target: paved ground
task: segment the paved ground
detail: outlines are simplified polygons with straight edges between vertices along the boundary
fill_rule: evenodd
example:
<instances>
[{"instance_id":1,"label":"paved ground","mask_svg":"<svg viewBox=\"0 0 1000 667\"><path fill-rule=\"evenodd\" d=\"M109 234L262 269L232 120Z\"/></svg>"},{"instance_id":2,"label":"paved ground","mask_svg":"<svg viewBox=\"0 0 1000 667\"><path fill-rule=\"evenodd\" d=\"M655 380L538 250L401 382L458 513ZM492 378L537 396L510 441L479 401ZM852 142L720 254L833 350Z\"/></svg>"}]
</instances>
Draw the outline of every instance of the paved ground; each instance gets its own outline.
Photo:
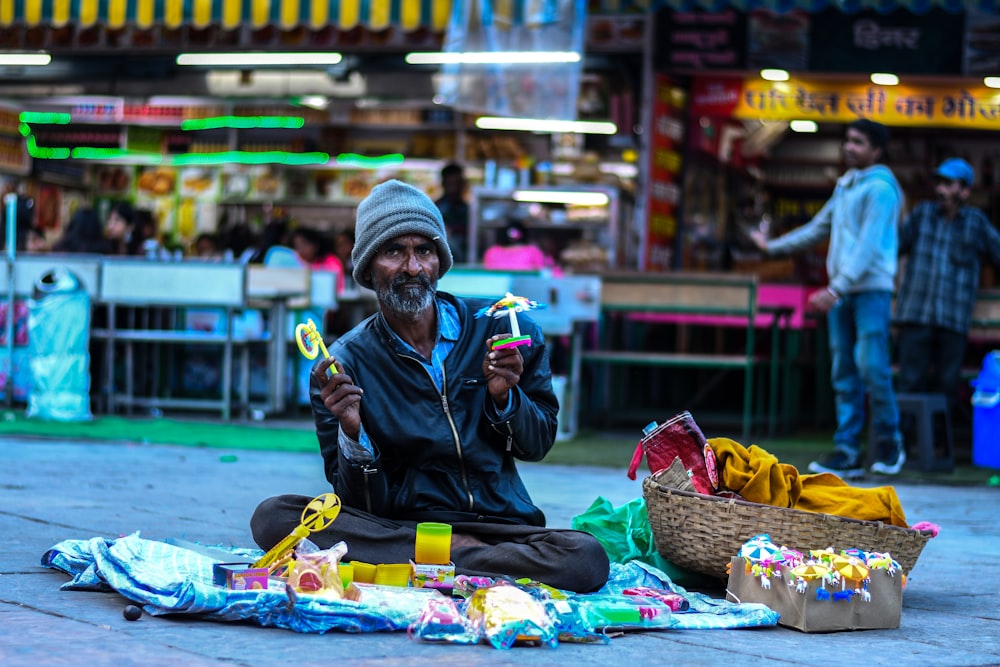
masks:
<instances>
[{"instance_id":1,"label":"paved ground","mask_svg":"<svg viewBox=\"0 0 1000 667\"><path fill-rule=\"evenodd\" d=\"M325 491L318 454L230 451L165 446L13 439L0 441L0 530L4 548L0 568L0 665L143 665L291 665L423 664L619 664L750 665L754 664L977 665L1000 664L1000 609L997 586L1000 576L1000 528L996 519L1000 489L980 487L896 486L909 520L938 522L943 532L925 548L904 595L900 629L811 636L784 628L718 631L672 631L628 634L605 646L563 644L556 649L526 648L498 651L487 646L432 645L411 641L404 633L306 635L248 625L148 616L131 623L121 617L125 599L116 594L59 591L67 576L39 566L41 553L64 538L114 537L139 530L149 539L175 537L211 544L252 545L246 521L259 499L281 492L317 493ZM628 480L623 471L522 464L522 472L536 501L546 510L551 526L565 526L600 494L619 505L641 494L641 483Z\"/></svg>"}]
</instances>

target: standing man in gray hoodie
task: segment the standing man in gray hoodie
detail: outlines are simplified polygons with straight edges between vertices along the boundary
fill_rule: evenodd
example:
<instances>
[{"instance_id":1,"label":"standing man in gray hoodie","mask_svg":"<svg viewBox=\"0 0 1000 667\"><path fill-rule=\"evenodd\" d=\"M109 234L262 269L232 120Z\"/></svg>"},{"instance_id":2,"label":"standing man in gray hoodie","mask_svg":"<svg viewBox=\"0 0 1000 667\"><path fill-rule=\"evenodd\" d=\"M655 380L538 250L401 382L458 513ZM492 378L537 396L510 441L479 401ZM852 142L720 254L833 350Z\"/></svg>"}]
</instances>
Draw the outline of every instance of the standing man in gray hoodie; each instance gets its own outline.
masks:
<instances>
[{"instance_id":1,"label":"standing man in gray hoodie","mask_svg":"<svg viewBox=\"0 0 1000 667\"><path fill-rule=\"evenodd\" d=\"M889 136L887 127L865 118L848 124L843 151L848 170L840 177L830 199L810 222L770 242L759 231L752 234L759 249L771 254L795 253L830 238L826 263L829 285L809 295L808 308L827 315L831 356L831 380L835 394L837 426L834 436L834 451L808 465L811 472L830 472L849 480L863 476L861 443L865 422L866 397L871 414L876 458L870 469L875 474L896 475L906 462L890 368L890 329L892 294L897 267L898 227L905 196L889 167L878 163L885 157Z\"/></svg>"}]
</instances>

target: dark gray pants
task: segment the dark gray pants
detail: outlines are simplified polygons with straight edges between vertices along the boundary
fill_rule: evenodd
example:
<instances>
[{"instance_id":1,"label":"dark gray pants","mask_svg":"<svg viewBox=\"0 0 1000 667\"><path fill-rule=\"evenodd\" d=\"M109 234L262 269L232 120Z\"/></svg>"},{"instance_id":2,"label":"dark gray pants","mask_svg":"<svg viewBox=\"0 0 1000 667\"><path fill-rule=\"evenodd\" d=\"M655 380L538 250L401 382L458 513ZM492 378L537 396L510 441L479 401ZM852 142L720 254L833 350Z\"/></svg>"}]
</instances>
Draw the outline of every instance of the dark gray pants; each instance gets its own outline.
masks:
<instances>
[{"instance_id":1,"label":"dark gray pants","mask_svg":"<svg viewBox=\"0 0 1000 667\"><path fill-rule=\"evenodd\" d=\"M608 581L609 559L601 544L591 534L573 530L560 530L513 524L462 522L453 524L453 535L473 537L487 546L453 546L451 554L457 573L475 576L529 578L560 589L583 593L596 591ZM343 540L349 548L345 560L372 563L405 563L414 557L416 522L384 519L350 507L343 507L335 522L327 529L310 535L309 539L321 548L327 548ZM258 506L250 523L255 542L266 551L290 533L299 524L302 511L312 497L297 495L283 495L267 499Z\"/></svg>"},{"instance_id":2,"label":"dark gray pants","mask_svg":"<svg viewBox=\"0 0 1000 667\"><path fill-rule=\"evenodd\" d=\"M901 325L898 336L899 368L898 386L900 393L919 393L940 392L945 395L950 410L954 410L958 402L958 391L961 380L961 367L964 359L967 342L966 335L938 327L907 325Z\"/></svg>"}]
</instances>

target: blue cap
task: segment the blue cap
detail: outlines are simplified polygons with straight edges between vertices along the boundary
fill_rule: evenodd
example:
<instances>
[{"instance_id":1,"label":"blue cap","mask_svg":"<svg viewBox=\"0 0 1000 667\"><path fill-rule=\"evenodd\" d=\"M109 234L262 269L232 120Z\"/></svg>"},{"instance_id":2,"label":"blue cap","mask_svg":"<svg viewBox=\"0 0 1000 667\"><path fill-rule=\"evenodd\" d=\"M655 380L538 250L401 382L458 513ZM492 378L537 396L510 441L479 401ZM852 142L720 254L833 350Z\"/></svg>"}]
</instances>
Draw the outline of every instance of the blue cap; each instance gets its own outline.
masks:
<instances>
[{"instance_id":1,"label":"blue cap","mask_svg":"<svg viewBox=\"0 0 1000 667\"><path fill-rule=\"evenodd\" d=\"M971 187L974 181L974 168L966 161L959 158L949 158L942 162L936 171L936 175L943 178L964 183L967 187Z\"/></svg>"}]
</instances>

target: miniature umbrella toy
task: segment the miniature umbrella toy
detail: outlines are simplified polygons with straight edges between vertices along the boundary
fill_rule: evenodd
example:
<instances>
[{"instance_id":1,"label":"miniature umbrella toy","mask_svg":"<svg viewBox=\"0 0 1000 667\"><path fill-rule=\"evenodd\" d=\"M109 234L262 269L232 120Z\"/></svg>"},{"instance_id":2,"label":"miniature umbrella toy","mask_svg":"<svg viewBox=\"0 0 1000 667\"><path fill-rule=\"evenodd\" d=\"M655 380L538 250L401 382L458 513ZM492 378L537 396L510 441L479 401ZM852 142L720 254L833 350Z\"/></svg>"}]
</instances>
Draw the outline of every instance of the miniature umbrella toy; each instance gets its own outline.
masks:
<instances>
[{"instance_id":1,"label":"miniature umbrella toy","mask_svg":"<svg viewBox=\"0 0 1000 667\"><path fill-rule=\"evenodd\" d=\"M512 335L508 338L502 339L493 344L493 349L499 349L526 345L531 346L531 336L521 334L517 318L517 313L547 307L544 305L520 296L515 296L508 292L504 297L491 306L482 309L476 313L476 317L490 316L496 318L509 317Z\"/></svg>"},{"instance_id":2,"label":"miniature umbrella toy","mask_svg":"<svg viewBox=\"0 0 1000 667\"><path fill-rule=\"evenodd\" d=\"M824 565L816 563L806 563L795 567L792 571L793 575L799 578L807 580L815 579L825 577L830 571L828 567Z\"/></svg>"},{"instance_id":3,"label":"miniature umbrella toy","mask_svg":"<svg viewBox=\"0 0 1000 667\"><path fill-rule=\"evenodd\" d=\"M842 578L842 590L846 585L846 581L854 581L859 582L865 579L869 576L869 569L862 560L853 556L845 556L839 555L834 557L830 560L832 566Z\"/></svg>"},{"instance_id":4,"label":"miniature umbrella toy","mask_svg":"<svg viewBox=\"0 0 1000 667\"><path fill-rule=\"evenodd\" d=\"M782 547L781 550L782 557L784 564L788 567L793 568L803 563L805 559L803 554L798 550Z\"/></svg>"},{"instance_id":5,"label":"miniature umbrella toy","mask_svg":"<svg viewBox=\"0 0 1000 667\"><path fill-rule=\"evenodd\" d=\"M749 561L760 563L776 563L784 561L784 557L780 548L771 542L769 536L759 536L748 541L742 545L739 556Z\"/></svg>"}]
</instances>

